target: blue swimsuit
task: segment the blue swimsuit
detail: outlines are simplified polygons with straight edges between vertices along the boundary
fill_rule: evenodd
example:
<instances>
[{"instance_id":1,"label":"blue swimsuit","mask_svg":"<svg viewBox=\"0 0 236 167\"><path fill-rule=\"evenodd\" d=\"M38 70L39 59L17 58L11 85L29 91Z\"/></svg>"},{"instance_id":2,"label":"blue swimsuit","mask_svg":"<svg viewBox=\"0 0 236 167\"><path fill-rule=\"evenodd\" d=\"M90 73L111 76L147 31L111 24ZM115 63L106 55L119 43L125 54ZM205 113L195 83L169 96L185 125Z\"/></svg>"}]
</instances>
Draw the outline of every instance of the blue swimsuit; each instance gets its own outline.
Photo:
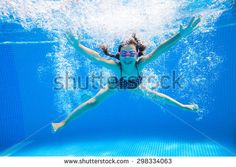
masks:
<instances>
[{"instance_id":1,"label":"blue swimsuit","mask_svg":"<svg viewBox=\"0 0 236 167\"><path fill-rule=\"evenodd\" d=\"M142 77L139 72L137 65L137 61L135 65L138 73L138 77L132 76L126 79L123 77L122 76L122 67L121 63L119 63L121 72L121 77L118 81L117 86L117 88L124 89L134 89L138 87L142 82Z\"/></svg>"}]
</instances>

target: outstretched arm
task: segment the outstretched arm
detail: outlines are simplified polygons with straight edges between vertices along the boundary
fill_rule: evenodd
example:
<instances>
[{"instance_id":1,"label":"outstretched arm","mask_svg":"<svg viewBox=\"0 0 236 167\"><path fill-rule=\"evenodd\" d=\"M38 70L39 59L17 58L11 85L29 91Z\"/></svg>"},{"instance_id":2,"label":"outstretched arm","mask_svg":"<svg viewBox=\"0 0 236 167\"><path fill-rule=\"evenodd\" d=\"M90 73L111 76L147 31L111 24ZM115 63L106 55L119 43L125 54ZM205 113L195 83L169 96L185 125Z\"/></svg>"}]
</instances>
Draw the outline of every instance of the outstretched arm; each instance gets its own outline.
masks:
<instances>
[{"instance_id":1,"label":"outstretched arm","mask_svg":"<svg viewBox=\"0 0 236 167\"><path fill-rule=\"evenodd\" d=\"M79 43L79 39L78 41L74 36L70 34L66 34L66 37L68 41L79 53L84 55L92 61L96 61L97 63L107 67L109 68L116 67L117 65L117 63L115 61L106 59L102 57L95 51L86 47Z\"/></svg>"},{"instance_id":2,"label":"outstretched arm","mask_svg":"<svg viewBox=\"0 0 236 167\"><path fill-rule=\"evenodd\" d=\"M185 28L184 29L181 25L180 27L180 31L175 35L171 38L163 43L153 51L150 53L142 57L140 64L142 64L144 65L154 60L161 54L169 49L173 46L181 39L187 36L193 32L196 28L198 28L197 26L199 23L201 19L200 17L196 19L195 20L195 16L190 22L188 26Z\"/></svg>"}]
</instances>

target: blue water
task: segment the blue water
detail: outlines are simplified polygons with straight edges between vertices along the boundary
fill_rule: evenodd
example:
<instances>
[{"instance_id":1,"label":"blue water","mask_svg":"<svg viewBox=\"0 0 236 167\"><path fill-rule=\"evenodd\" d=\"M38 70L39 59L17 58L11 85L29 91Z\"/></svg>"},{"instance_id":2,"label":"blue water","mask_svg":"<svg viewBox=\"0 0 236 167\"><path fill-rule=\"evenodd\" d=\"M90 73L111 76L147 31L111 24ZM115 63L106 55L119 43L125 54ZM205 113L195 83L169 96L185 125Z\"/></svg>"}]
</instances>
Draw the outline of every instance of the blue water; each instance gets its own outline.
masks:
<instances>
[{"instance_id":1,"label":"blue water","mask_svg":"<svg viewBox=\"0 0 236 167\"><path fill-rule=\"evenodd\" d=\"M236 36L236 13L235 8L231 8L218 17L214 26L215 31L203 36L198 33L187 40L195 45L194 41L199 41L205 44L214 43L208 46L217 56L217 60L211 59L208 63L217 64L213 71L202 70L195 72L184 66L185 56L179 56L187 45L183 41L176 48L169 51L164 61L162 57L159 63L153 64L152 68L159 68L158 71L164 69L166 73L170 73L174 70L179 74L188 71L192 78L202 75L200 79L205 78L208 82L203 85L190 85L183 90L179 89L159 90L171 96L186 103L191 102L197 102L204 111L201 115L176 108L171 106L155 103L143 97L137 97L127 92L119 92L94 109L88 112L57 133L53 133L49 124L53 121L60 121L75 107L81 102L81 96L88 93L87 98L98 90L79 92L55 92L53 80L55 78L58 59L48 53L55 53L61 42L53 40L48 31L41 28L35 28L27 30L18 23L8 23L3 19L0 23L0 155L5 156L54 156L72 155L79 156L236 156L236 128L235 97L236 93L235 56L236 50L234 40ZM74 70L76 74L85 76L90 69L97 68L95 63L89 65L81 63L79 70ZM85 62L86 58L74 53L68 58L74 66L73 62ZM210 65L206 62L197 57L200 69ZM203 60L210 52L199 49L197 55L201 55ZM83 35L84 41L91 39L89 35ZM178 66L178 62L184 63Z\"/></svg>"}]
</instances>

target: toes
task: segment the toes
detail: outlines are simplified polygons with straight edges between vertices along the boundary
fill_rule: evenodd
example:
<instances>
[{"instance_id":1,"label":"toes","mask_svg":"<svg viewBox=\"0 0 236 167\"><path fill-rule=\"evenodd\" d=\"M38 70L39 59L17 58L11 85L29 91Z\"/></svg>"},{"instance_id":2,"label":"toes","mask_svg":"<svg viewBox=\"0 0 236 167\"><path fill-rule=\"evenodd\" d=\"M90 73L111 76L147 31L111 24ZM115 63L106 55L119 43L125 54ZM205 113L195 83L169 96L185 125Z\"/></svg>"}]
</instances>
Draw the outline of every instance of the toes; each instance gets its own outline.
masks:
<instances>
[{"instance_id":1,"label":"toes","mask_svg":"<svg viewBox=\"0 0 236 167\"><path fill-rule=\"evenodd\" d=\"M52 123L52 128L54 132L57 132L61 127L62 129L63 124L61 123Z\"/></svg>"},{"instance_id":2,"label":"toes","mask_svg":"<svg viewBox=\"0 0 236 167\"><path fill-rule=\"evenodd\" d=\"M52 124L52 129L55 133L57 130L57 128L56 123L52 123L51 126Z\"/></svg>"},{"instance_id":3,"label":"toes","mask_svg":"<svg viewBox=\"0 0 236 167\"><path fill-rule=\"evenodd\" d=\"M197 104L192 104L190 105L185 105L186 108L193 111L199 110L199 108Z\"/></svg>"},{"instance_id":4,"label":"toes","mask_svg":"<svg viewBox=\"0 0 236 167\"><path fill-rule=\"evenodd\" d=\"M196 104L194 104L194 110L199 110L199 106Z\"/></svg>"}]
</instances>

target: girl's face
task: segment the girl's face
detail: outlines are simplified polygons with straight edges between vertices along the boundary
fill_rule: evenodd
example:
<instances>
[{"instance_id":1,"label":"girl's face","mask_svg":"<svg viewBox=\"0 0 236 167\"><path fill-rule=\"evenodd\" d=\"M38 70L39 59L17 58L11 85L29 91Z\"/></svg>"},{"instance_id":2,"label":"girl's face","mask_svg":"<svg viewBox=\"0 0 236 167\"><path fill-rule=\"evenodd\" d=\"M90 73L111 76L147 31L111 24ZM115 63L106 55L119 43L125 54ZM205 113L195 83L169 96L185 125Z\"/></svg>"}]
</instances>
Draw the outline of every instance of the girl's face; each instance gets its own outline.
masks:
<instances>
[{"instance_id":1,"label":"girl's face","mask_svg":"<svg viewBox=\"0 0 236 167\"><path fill-rule=\"evenodd\" d=\"M136 47L133 45L126 45L122 47L120 53L120 61L122 64L129 65L134 64L136 61L138 52L136 51Z\"/></svg>"}]
</instances>

